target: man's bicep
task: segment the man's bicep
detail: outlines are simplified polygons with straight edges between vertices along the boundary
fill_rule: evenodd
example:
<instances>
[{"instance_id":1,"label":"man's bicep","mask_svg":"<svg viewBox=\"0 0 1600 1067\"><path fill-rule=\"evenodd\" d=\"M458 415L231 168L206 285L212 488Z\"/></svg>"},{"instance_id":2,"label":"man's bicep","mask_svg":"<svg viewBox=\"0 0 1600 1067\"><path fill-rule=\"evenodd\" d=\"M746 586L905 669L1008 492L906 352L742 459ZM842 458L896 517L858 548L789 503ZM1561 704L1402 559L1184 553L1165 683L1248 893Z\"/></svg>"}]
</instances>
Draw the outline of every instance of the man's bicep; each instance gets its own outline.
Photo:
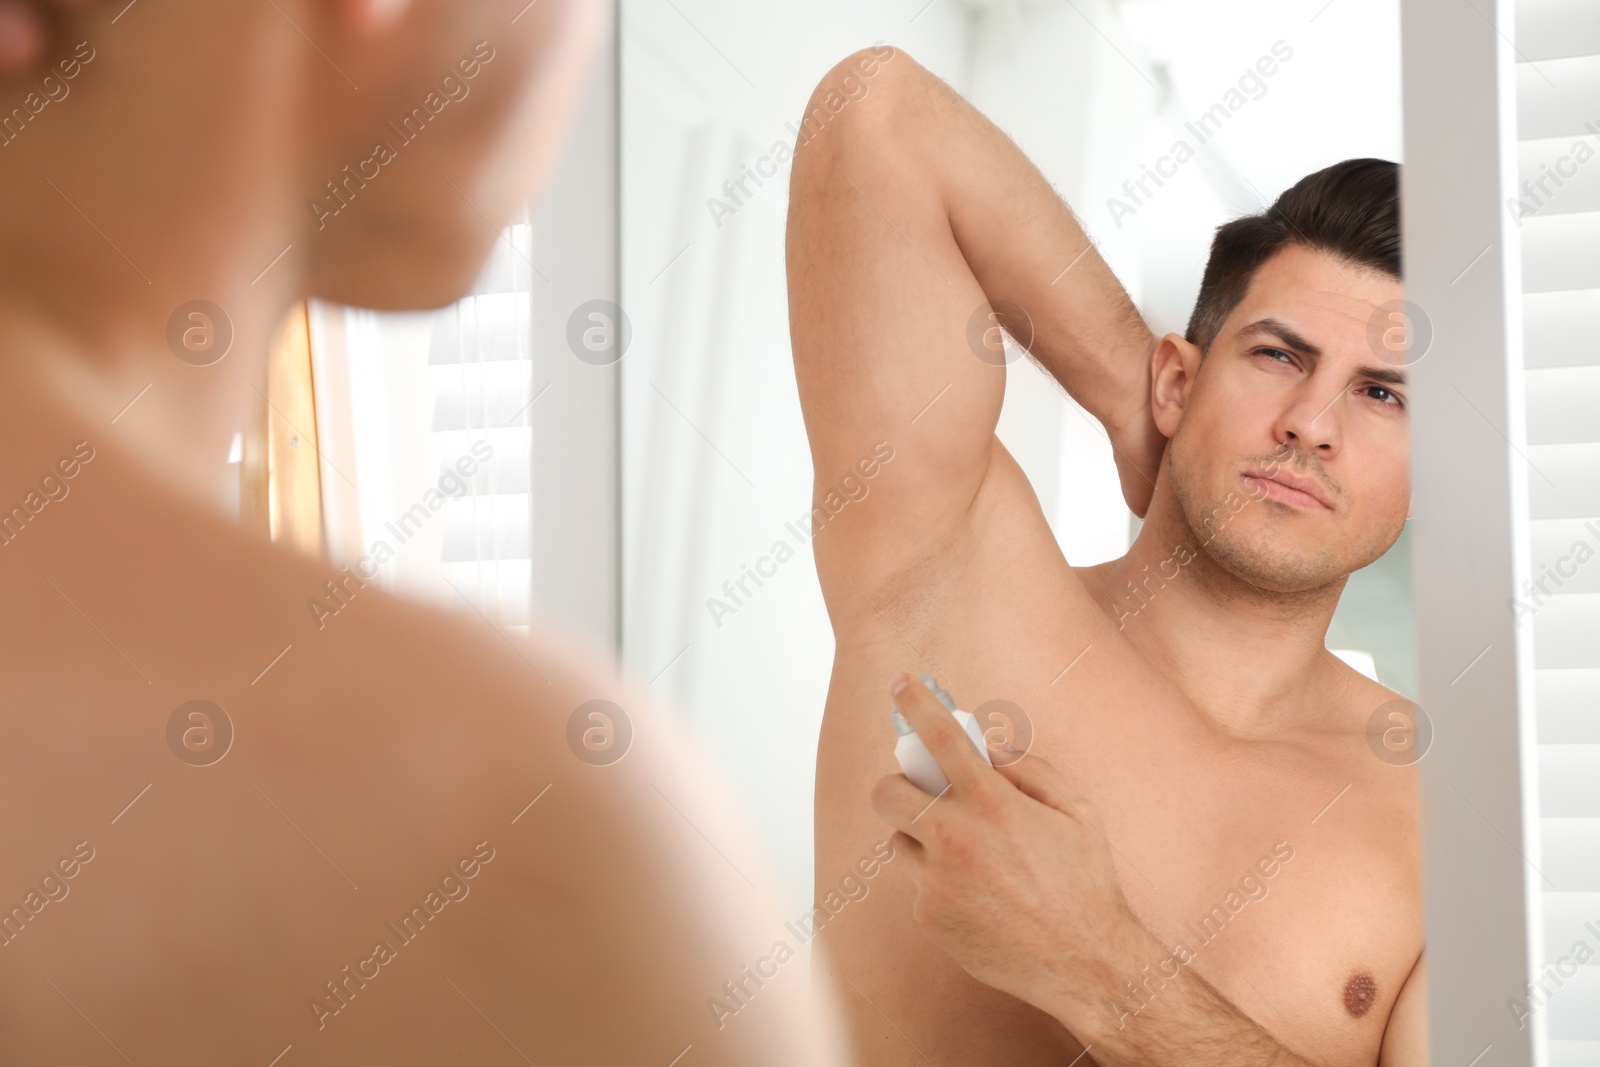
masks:
<instances>
[{"instance_id":1,"label":"man's bicep","mask_svg":"<svg viewBox=\"0 0 1600 1067\"><path fill-rule=\"evenodd\" d=\"M1379 1067L1428 1067L1427 999L1425 954L1420 956L1409 977L1397 997L1386 1028L1379 1058Z\"/></svg>"}]
</instances>

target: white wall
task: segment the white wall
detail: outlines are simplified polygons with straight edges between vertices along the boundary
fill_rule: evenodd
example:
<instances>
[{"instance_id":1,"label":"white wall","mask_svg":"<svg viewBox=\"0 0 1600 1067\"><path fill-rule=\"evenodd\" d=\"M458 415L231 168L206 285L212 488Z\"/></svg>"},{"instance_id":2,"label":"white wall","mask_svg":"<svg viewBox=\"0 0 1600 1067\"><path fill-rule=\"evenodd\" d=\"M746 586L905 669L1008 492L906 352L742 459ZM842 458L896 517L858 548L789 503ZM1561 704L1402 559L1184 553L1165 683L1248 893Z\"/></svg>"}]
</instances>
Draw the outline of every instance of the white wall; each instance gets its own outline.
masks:
<instances>
[{"instance_id":1,"label":"white wall","mask_svg":"<svg viewBox=\"0 0 1600 1067\"><path fill-rule=\"evenodd\" d=\"M780 538L796 541L783 526L809 510L811 472L788 344L783 241L788 175L785 167L719 227L705 203L779 142L794 145L790 129L823 72L850 52L882 40L901 46L938 71L960 63L965 20L951 0L937 0L913 22L920 0L888 15L842 0L792 5L723 3L689 0L631 0L623 5L623 305L636 331L623 370L624 657L628 666L680 709L693 735L720 766L776 860L786 907L798 912L810 898L812 787L816 740L832 655L832 641L809 552L787 563L738 614L713 622L705 601Z\"/></svg>"}]
</instances>

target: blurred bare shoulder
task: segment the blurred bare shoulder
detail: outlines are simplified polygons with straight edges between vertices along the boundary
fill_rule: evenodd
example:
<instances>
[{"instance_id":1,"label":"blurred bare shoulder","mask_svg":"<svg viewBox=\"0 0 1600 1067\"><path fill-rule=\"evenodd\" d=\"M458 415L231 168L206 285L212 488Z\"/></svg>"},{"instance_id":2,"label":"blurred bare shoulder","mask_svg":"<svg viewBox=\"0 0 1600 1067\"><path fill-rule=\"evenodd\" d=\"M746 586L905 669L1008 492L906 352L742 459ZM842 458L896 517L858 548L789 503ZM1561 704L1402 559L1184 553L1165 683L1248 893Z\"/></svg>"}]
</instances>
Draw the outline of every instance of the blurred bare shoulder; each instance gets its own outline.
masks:
<instances>
[{"instance_id":1,"label":"blurred bare shoulder","mask_svg":"<svg viewBox=\"0 0 1600 1067\"><path fill-rule=\"evenodd\" d=\"M530 636L506 632L468 608L451 612L397 598L368 582L330 619L307 607L345 572L283 551L129 480L84 481L32 543L8 546L0 587L13 606L4 659L18 714L0 762L0 797L22 824L0 864L0 988L9 1049L23 1062L87 1062L112 1043L135 1062L269 1061L288 1050L298 1063L669 1062L692 1047L695 1063L829 1064L831 1021L797 965L771 979L734 1019L711 1005L786 933L753 839L664 712L595 650L540 626Z\"/></svg>"}]
</instances>

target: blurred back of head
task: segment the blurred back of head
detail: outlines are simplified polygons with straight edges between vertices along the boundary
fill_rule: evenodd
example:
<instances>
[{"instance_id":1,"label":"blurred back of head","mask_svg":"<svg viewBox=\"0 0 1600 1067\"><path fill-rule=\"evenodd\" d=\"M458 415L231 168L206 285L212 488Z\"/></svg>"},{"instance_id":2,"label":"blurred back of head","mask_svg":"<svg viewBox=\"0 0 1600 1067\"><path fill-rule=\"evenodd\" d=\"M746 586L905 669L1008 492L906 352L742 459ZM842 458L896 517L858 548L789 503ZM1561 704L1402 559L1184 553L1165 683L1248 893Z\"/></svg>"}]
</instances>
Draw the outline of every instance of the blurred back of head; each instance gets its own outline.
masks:
<instances>
[{"instance_id":1,"label":"blurred back of head","mask_svg":"<svg viewBox=\"0 0 1600 1067\"><path fill-rule=\"evenodd\" d=\"M0 302L25 305L66 323L129 315L157 327L174 305L202 296L236 310L244 328L269 323L289 301L306 295L383 310L440 306L468 289L498 232L536 187L549 163L605 19L593 0L183 0L6 0L0 6L0 196L11 207L0 218L0 238L9 253L0 269Z\"/></svg>"}]
</instances>

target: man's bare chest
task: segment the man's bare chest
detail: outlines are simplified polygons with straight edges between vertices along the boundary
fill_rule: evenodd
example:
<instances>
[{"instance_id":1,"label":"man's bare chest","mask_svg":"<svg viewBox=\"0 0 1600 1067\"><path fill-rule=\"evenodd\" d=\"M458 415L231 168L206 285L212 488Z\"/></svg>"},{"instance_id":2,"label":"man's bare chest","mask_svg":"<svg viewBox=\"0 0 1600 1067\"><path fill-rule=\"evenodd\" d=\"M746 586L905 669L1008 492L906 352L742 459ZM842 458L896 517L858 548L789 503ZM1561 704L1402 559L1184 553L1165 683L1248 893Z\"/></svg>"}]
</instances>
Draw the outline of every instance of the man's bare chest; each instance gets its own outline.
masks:
<instances>
[{"instance_id":1,"label":"man's bare chest","mask_svg":"<svg viewBox=\"0 0 1600 1067\"><path fill-rule=\"evenodd\" d=\"M986 603L970 601L906 619L895 643L860 645L844 670L873 688L896 669L932 672L993 737L1042 757L1066 772L1094 805L1128 904L1168 949L1148 960L1131 960L1104 1008L1116 1026L1134 1025L1185 977L1200 976L1286 1045L1313 1060L1372 1062L1389 1010L1420 949L1420 885L1416 863L1415 810L1392 779L1361 773L1361 753L1329 740L1325 748L1238 743L1211 729L1160 671L1137 655L1096 606L1048 573L997 608L1000 590L1018 590L1008 583L990 587ZM861 734L832 713L823 734L823 762L832 766L846 747L878 766L889 738L868 727ZM1365 744L1357 734L1345 746Z\"/></svg>"}]
</instances>

